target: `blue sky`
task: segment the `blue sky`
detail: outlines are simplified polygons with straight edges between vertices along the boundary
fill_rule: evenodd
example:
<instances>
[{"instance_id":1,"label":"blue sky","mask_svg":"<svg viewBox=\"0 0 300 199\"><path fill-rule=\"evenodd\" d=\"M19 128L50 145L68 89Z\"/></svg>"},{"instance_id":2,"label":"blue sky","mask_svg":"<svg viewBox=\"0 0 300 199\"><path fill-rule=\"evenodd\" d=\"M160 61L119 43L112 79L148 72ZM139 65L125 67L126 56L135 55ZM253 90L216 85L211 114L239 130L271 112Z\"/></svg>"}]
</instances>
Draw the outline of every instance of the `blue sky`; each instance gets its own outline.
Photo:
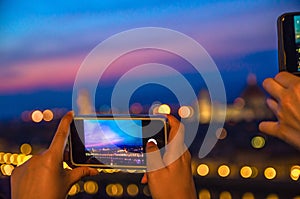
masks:
<instances>
[{"instance_id":1,"label":"blue sky","mask_svg":"<svg viewBox=\"0 0 300 199\"><path fill-rule=\"evenodd\" d=\"M137 120L135 124L130 120L119 120L118 123L113 120L85 120L84 123L85 135L84 133L85 139L85 147L101 147L105 148L114 147L121 147L122 145L133 146L143 146L142 137L143 137L142 132L142 126L141 121ZM129 131L125 132L124 129L129 129Z\"/></svg>"},{"instance_id":2,"label":"blue sky","mask_svg":"<svg viewBox=\"0 0 300 199\"><path fill-rule=\"evenodd\" d=\"M249 73L256 73L259 83L266 77L275 75L278 70L277 57L276 20L281 13L300 10L300 1L155 1L88 1L88 3L69 1L5 1L0 2L0 92L2 111L0 118L17 117L26 110L60 107L71 108L71 91L76 74L83 60L94 47L107 38L122 31L134 28L151 26L169 28L184 33L197 41L205 48L216 63L222 75L229 101L236 97L246 84L246 78ZM107 81L107 90L103 90L102 97L108 93L115 76L107 74L112 79ZM196 77L190 80L196 91L200 86ZM184 66L180 72L193 76ZM138 100L143 101L142 96ZM172 66L172 61L168 62Z\"/></svg>"}]
</instances>

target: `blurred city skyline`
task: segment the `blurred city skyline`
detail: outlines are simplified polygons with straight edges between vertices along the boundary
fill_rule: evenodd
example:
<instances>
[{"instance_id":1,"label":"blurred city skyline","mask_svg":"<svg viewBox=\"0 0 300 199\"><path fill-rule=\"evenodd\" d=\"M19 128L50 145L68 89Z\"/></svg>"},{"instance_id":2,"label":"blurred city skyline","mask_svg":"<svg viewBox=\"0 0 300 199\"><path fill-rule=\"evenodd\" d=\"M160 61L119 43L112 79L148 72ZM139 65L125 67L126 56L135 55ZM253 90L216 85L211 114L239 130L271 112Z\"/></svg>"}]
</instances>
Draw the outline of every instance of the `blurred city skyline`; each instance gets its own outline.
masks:
<instances>
[{"instance_id":1,"label":"blurred city skyline","mask_svg":"<svg viewBox=\"0 0 300 199\"><path fill-rule=\"evenodd\" d=\"M278 72L277 55L276 18L283 13L297 10L300 6L300 1L262 1L258 2L222 1L191 2L181 1L153 1L149 2L131 1L120 1L116 2L106 1L96 2L89 4L76 4L70 1L59 2L33 1L20 2L2 1L0 5L1 14L0 33L0 78L0 85L1 107L0 119L20 118L22 112L37 109L72 108L72 88L78 69L85 58L92 49L110 36L129 29L143 27L162 27L172 29L183 33L194 39L205 48L215 62L222 76L228 100L230 104L241 92L247 84L246 79L250 73L255 74L259 86L264 78L273 76ZM141 62L135 59L134 54L125 56L120 59L127 66L154 60L159 63L163 63L175 68L188 79L196 94L205 86L200 75L191 70L188 64L173 57L166 53L155 52L148 56L141 51L138 55ZM118 67L110 67L96 96L100 104L109 104L112 89L116 81L125 71L120 69L123 65L117 62ZM165 103L176 103L176 98L165 90L150 86L137 94L133 102L138 102L143 104L151 103L148 96L160 95L156 97ZM173 78L165 74L158 74L153 72L153 78Z\"/></svg>"}]
</instances>

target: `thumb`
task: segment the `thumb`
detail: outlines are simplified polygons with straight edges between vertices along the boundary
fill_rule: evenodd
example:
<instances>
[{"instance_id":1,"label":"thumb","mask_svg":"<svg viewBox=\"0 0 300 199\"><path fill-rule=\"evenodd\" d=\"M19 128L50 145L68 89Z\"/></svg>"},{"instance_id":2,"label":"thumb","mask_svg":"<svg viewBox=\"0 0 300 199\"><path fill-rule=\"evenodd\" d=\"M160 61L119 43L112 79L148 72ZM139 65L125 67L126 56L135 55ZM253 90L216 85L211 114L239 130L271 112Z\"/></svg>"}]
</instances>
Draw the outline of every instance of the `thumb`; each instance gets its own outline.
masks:
<instances>
[{"instance_id":1,"label":"thumb","mask_svg":"<svg viewBox=\"0 0 300 199\"><path fill-rule=\"evenodd\" d=\"M148 142L146 146L146 155L147 167L147 171L149 172L160 169L165 167L165 165L161 156L160 151L157 146L154 142Z\"/></svg>"},{"instance_id":2,"label":"thumb","mask_svg":"<svg viewBox=\"0 0 300 199\"><path fill-rule=\"evenodd\" d=\"M81 179L82 177L89 176L97 175L100 172L96 171L98 170L93 168L87 167L79 167L74 169L69 172L69 180L71 184L73 184Z\"/></svg>"}]
</instances>

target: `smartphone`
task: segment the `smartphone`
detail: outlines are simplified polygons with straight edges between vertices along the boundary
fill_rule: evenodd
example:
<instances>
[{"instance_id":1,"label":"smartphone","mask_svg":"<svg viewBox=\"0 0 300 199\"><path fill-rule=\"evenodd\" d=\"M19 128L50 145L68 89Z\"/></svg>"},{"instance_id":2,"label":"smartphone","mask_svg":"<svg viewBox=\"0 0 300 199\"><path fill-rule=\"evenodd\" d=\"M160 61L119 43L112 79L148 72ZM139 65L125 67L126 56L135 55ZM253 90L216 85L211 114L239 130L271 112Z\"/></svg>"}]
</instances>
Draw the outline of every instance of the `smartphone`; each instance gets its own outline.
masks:
<instances>
[{"instance_id":1,"label":"smartphone","mask_svg":"<svg viewBox=\"0 0 300 199\"><path fill-rule=\"evenodd\" d=\"M287 71L299 76L300 74L300 12L294 12L290 13L286 13L280 16L277 21L278 43L278 49L279 67L280 71Z\"/></svg>"},{"instance_id":2,"label":"smartphone","mask_svg":"<svg viewBox=\"0 0 300 199\"><path fill-rule=\"evenodd\" d=\"M70 149L70 157L71 163L75 166L88 166L106 169L141 170L146 170L146 154L145 147L148 141L152 141L156 144L162 153L166 145L167 139L168 127L167 118L163 116L123 115L98 115L96 116L80 116L74 117L70 127L69 145Z\"/></svg>"}]
</instances>

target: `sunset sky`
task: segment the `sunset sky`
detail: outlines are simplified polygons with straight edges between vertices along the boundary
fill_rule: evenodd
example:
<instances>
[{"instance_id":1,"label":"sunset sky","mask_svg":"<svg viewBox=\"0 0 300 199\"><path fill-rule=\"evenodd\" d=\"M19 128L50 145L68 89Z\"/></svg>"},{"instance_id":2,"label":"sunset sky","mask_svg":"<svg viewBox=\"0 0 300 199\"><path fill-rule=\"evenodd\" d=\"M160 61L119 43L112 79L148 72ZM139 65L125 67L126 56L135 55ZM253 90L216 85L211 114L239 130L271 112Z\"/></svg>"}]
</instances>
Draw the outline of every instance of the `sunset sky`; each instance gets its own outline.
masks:
<instances>
[{"instance_id":1,"label":"sunset sky","mask_svg":"<svg viewBox=\"0 0 300 199\"><path fill-rule=\"evenodd\" d=\"M266 77L274 76L278 72L276 23L277 17L285 12L299 11L300 1L273 1L269 0L253 1L163 1L159 0L145 1L76 1L11 1L5 0L0 2L0 102L1 108L0 119L20 116L23 111L27 110L53 108L61 107L71 109L71 98L73 84L80 65L88 54L100 43L113 35L133 28L150 27L162 27L178 31L192 38L204 47L215 62L222 76L226 90L227 97L229 101L237 97L246 84L246 79L249 73L255 73L259 84ZM115 63L117 66L108 70L103 81L106 83L101 94L103 99L107 97L115 81L125 72L123 66L141 64L153 61L163 63L175 68L181 73L186 75L196 92L201 88L197 75L193 76L193 70L175 57L167 53L152 51L150 53L138 52L138 59L134 54L126 56ZM159 78L166 78L168 74L158 74L154 72L152 77ZM143 101L141 97L136 100ZM138 76L133 78L144 78Z\"/></svg>"}]
</instances>

